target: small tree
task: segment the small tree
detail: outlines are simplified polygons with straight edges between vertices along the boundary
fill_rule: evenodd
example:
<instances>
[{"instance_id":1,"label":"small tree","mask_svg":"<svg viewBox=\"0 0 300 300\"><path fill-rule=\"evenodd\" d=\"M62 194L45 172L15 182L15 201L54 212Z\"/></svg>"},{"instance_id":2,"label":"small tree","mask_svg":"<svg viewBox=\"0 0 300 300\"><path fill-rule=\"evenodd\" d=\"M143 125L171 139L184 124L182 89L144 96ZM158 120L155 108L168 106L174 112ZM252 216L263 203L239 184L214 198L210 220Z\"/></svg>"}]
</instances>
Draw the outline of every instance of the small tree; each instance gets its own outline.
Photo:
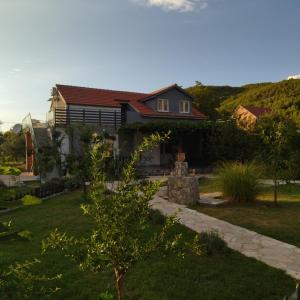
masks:
<instances>
[{"instance_id":1,"label":"small tree","mask_svg":"<svg viewBox=\"0 0 300 300\"><path fill-rule=\"evenodd\" d=\"M54 152L53 151L53 147L49 145L50 146L46 146L40 147L36 153L37 168L40 175L41 182L46 179L47 175L47 173L52 171L56 165L56 161Z\"/></svg>"},{"instance_id":2,"label":"small tree","mask_svg":"<svg viewBox=\"0 0 300 300\"><path fill-rule=\"evenodd\" d=\"M86 181L88 183L91 179L91 158L90 147L93 139L93 135L96 130L94 127L88 126L70 126L68 129L70 137L71 135L71 153L67 157L67 165L68 173L73 176L82 187L83 187L85 200L87 197Z\"/></svg>"},{"instance_id":3,"label":"small tree","mask_svg":"<svg viewBox=\"0 0 300 300\"><path fill-rule=\"evenodd\" d=\"M262 146L259 151L258 156L264 165L268 175L273 180L274 186L274 203L277 204L278 179L289 180L291 172L287 170L299 170L300 166L298 165L299 159L295 159L299 154L298 148L299 146L299 133L295 124L293 121L279 115L269 115L260 120L257 130L262 142Z\"/></svg>"},{"instance_id":4,"label":"small tree","mask_svg":"<svg viewBox=\"0 0 300 300\"><path fill-rule=\"evenodd\" d=\"M140 181L135 179L135 168L143 152L152 148L168 138L168 135L153 134L146 138L133 154L131 160L123 170L123 176L114 193L108 196L105 190L105 180L106 176L104 170L107 148L103 138L98 138L93 145L91 153L92 161L92 172L93 178L91 194L92 204L82 205L83 213L90 216L94 219L94 229L89 237L78 239L56 230L43 242L44 252L50 248L60 250L80 263L80 266L98 272L106 268L114 269L118 299L122 300L124 295L124 278L128 270L138 261L143 260L158 249L165 250L173 250L180 238L180 235L176 235L171 238L166 235L176 219L168 217L161 231L149 236L149 217L150 211L149 202L162 184L157 181Z\"/></svg>"}]
</instances>

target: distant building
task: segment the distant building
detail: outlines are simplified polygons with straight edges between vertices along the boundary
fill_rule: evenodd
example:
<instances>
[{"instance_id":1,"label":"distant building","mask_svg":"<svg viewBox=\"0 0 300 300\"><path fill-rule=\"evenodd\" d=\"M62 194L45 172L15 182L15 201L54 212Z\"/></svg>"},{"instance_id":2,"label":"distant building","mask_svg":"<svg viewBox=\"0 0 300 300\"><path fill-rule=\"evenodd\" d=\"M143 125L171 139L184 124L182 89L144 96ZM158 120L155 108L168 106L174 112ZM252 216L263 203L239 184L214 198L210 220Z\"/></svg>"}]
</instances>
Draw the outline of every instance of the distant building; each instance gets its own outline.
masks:
<instances>
[{"instance_id":1,"label":"distant building","mask_svg":"<svg viewBox=\"0 0 300 300\"><path fill-rule=\"evenodd\" d=\"M17 134L19 134L22 130L22 124L15 124L11 129L11 131Z\"/></svg>"},{"instance_id":2,"label":"distant building","mask_svg":"<svg viewBox=\"0 0 300 300\"><path fill-rule=\"evenodd\" d=\"M269 113L271 113L271 109L262 107L248 106L239 105L233 113L233 118L235 118L236 119L239 126L247 130L249 130L253 129L259 118Z\"/></svg>"},{"instance_id":3,"label":"distant building","mask_svg":"<svg viewBox=\"0 0 300 300\"><path fill-rule=\"evenodd\" d=\"M300 74L298 75L294 75L288 76L287 80L288 78L288 80L293 79L300 79Z\"/></svg>"}]
</instances>

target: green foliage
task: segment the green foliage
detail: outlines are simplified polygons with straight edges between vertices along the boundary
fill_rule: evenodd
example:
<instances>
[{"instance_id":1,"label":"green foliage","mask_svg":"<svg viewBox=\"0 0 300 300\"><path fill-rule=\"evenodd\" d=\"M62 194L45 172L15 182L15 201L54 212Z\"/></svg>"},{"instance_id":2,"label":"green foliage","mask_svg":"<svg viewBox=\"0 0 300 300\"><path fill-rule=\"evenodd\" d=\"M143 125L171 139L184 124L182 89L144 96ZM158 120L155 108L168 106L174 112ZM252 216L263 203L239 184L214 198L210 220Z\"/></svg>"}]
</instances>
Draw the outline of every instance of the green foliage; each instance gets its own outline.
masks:
<instances>
[{"instance_id":1,"label":"green foliage","mask_svg":"<svg viewBox=\"0 0 300 300\"><path fill-rule=\"evenodd\" d=\"M83 186L84 190L85 198L87 198L87 191L85 183L91 181L91 166L92 168L91 154L90 152L92 143L94 138L97 133L97 128L91 126L83 125L85 126L75 125L67 127L67 131L70 137L71 141L71 150L70 154L66 157L67 165L67 170L70 176L81 186Z\"/></svg>"},{"instance_id":2,"label":"green foliage","mask_svg":"<svg viewBox=\"0 0 300 300\"><path fill-rule=\"evenodd\" d=\"M81 205L85 215L89 215L94 221L94 228L91 235L87 238L76 239L56 230L42 243L44 251L51 249L60 249L68 256L79 262L82 269L90 269L97 273L108 268L114 270L118 295L118 299L123 299L123 289L124 277L127 272L135 263L144 259L159 248L162 252L173 250L177 246L180 236L176 235L170 238L167 234L175 222L175 218L167 218L162 230L151 235L146 235L150 227L149 217L151 210L148 204L161 185L160 181L142 181L136 180L135 169L142 153L154 147L169 137L165 134L161 136L157 133L146 138L132 155L130 162L123 168L123 175L117 187L115 193L107 195L105 191L105 160L108 154L107 145L104 138L100 137L96 139L91 150L92 166L92 175L91 204Z\"/></svg>"},{"instance_id":3,"label":"green foliage","mask_svg":"<svg viewBox=\"0 0 300 300\"><path fill-rule=\"evenodd\" d=\"M14 228L11 221L7 222L0 222L0 241L20 240L27 241L32 239L32 234L30 231L26 230L21 230Z\"/></svg>"},{"instance_id":4,"label":"green foliage","mask_svg":"<svg viewBox=\"0 0 300 300\"><path fill-rule=\"evenodd\" d=\"M224 163L218 170L219 181L220 187L224 197L232 201L239 202L250 202L255 200L259 192L258 182L260 173L258 168L255 164L251 163L242 164L237 162L231 163Z\"/></svg>"},{"instance_id":5,"label":"green foliage","mask_svg":"<svg viewBox=\"0 0 300 300\"><path fill-rule=\"evenodd\" d=\"M52 138L51 141L49 141L44 145L37 147L36 156L35 156L37 163L36 167L38 167L36 171L40 174L41 178L45 180L47 176L47 173L52 171L56 167L60 176L62 176L63 168L61 160L62 155L61 151L61 147L64 136L63 137L62 133L53 129L51 134Z\"/></svg>"},{"instance_id":6,"label":"green foliage","mask_svg":"<svg viewBox=\"0 0 300 300\"><path fill-rule=\"evenodd\" d=\"M39 175L40 173L41 178L45 179L47 174L47 172L51 172L55 166L56 164L55 156L53 152L53 147L49 146L44 146L39 148L36 154L36 158L38 169Z\"/></svg>"},{"instance_id":7,"label":"green foliage","mask_svg":"<svg viewBox=\"0 0 300 300\"><path fill-rule=\"evenodd\" d=\"M249 105L261 107L268 107L272 109L272 111L279 112L292 119L296 122L298 127L300 127L300 80L286 80L274 83L266 82L267 83L250 84L239 87L221 86L208 86L196 84L196 85L186 89L195 99L194 104L198 109L212 119L221 118L231 116L235 108L241 105Z\"/></svg>"},{"instance_id":8,"label":"green foliage","mask_svg":"<svg viewBox=\"0 0 300 300\"><path fill-rule=\"evenodd\" d=\"M103 292L105 293L101 293L99 297L99 300L114 300L114 296L110 293L108 292Z\"/></svg>"},{"instance_id":9,"label":"green foliage","mask_svg":"<svg viewBox=\"0 0 300 300\"><path fill-rule=\"evenodd\" d=\"M277 181L280 179L284 179L288 180L295 179L300 175L300 153L299 149L300 145L300 134L294 121L278 114L273 114L262 118L257 127L257 133L260 137L262 141L262 146L257 156L260 161L264 164L268 177L273 179L274 183L274 202L277 203Z\"/></svg>"},{"instance_id":10,"label":"green foliage","mask_svg":"<svg viewBox=\"0 0 300 300\"><path fill-rule=\"evenodd\" d=\"M21 174L21 170L15 167L4 166L0 166L0 174L5 175L13 175L17 176Z\"/></svg>"},{"instance_id":11,"label":"green foliage","mask_svg":"<svg viewBox=\"0 0 300 300\"><path fill-rule=\"evenodd\" d=\"M43 275L39 275L32 272L32 270L37 264L41 264L39 260L36 259L32 261L26 261L22 263L18 263L18 262L13 265L9 266L8 270L2 271L0 273L0 293L1 299L5 300L14 299L31 299L32 296L43 296L52 294L57 292L60 289L56 287L52 287L53 283L55 283L61 279L61 275L50 277Z\"/></svg>"},{"instance_id":12,"label":"green foliage","mask_svg":"<svg viewBox=\"0 0 300 300\"><path fill-rule=\"evenodd\" d=\"M41 204L42 202L43 201L39 198L31 195L26 195L21 199L23 200L21 200L24 206L37 205Z\"/></svg>"},{"instance_id":13,"label":"green foliage","mask_svg":"<svg viewBox=\"0 0 300 300\"><path fill-rule=\"evenodd\" d=\"M226 242L222 239L220 238L219 234L215 231L210 231L208 232L203 232L198 235L198 242L200 246L201 252L205 255L209 256L213 255L222 254L226 253L228 250Z\"/></svg>"},{"instance_id":14,"label":"green foliage","mask_svg":"<svg viewBox=\"0 0 300 300\"><path fill-rule=\"evenodd\" d=\"M33 236L32 232L28 230L23 230L18 233L18 234L21 239L26 240L32 240Z\"/></svg>"},{"instance_id":15,"label":"green foliage","mask_svg":"<svg viewBox=\"0 0 300 300\"><path fill-rule=\"evenodd\" d=\"M25 140L24 136L22 132L18 134L15 133L11 131L8 131L3 134L1 138L0 149L0 156L3 164L9 161L24 161L25 157Z\"/></svg>"},{"instance_id":16,"label":"green foliage","mask_svg":"<svg viewBox=\"0 0 300 300\"><path fill-rule=\"evenodd\" d=\"M196 84L195 86L190 87L185 90L194 97L194 104L196 108L197 108L207 116L211 119L217 119L221 117L221 114L217 110L222 102L226 99L234 95L238 94L244 90L242 87L220 86L208 86Z\"/></svg>"},{"instance_id":17,"label":"green foliage","mask_svg":"<svg viewBox=\"0 0 300 300\"><path fill-rule=\"evenodd\" d=\"M285 80L280 82L272 83L267 83L256 85L250 85L242 87L244 91L238 94L225 99L221 104L218 110L221 114L231 114L236 107L241 104L244 105L250 105L262 107L268 107L272 109L272 111L278 112L283 114L283 115L292 119L296 122L298 127L300 126L300 80Z\"/></svg>"},{"instance_id":18,"label":"green foliage","mask_svg":"<svg viewBox=\"0 0 300 300\"><path fill-rule=\"evenodd\" d=\"M126 125L121 127L119 133L130 133L134 131L138 131L147 133L158 132L171 132L170 137L171 141L177 138L175 136L189 136L201 143L201 152L199 155L199 161L196 163L201 163L205 164L212 163L222 160L240 160L238 161L252 160L258 143L257 136L252 135L237 127L235 122L231 120L225 121L212 121L204 120L200 122L186 121L171 122L173 121L161 121L142 123L135 123Z\"/></svg>"}]
</instances>

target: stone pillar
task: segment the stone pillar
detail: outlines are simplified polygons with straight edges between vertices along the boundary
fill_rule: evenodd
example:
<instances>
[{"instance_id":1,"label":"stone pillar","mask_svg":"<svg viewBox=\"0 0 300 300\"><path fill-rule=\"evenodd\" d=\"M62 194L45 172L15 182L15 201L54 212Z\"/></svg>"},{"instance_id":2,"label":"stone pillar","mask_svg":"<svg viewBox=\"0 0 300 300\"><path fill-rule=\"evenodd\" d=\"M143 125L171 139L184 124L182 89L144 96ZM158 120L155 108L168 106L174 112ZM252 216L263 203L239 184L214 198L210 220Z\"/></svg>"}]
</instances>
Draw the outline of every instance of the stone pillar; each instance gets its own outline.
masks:
<instances>
[{"instance_id":1,"label":"stone pillar","mask_svg":"<svg viewBox=\"0 0 300 300\"><path fill-rule=\"evenodd\" d=\"M193 176L189 176L188 171L188 162L176 161L175 164L175 168L173 174L169 177L168 182L168 201L188 205L194 204L198 202L199 198L199 191L198 182L197 178Z\"/></svg>"},{"instance_id":2,"label":"stone pillar","mask_svg":"<svg viewBox=\"0 0 300 300\"><path fill-rule=\"evenodd\" d=\"M174 176L188 176L188 163L186 162L176 161L175 163Z\"/></svg>"}]
</instances>

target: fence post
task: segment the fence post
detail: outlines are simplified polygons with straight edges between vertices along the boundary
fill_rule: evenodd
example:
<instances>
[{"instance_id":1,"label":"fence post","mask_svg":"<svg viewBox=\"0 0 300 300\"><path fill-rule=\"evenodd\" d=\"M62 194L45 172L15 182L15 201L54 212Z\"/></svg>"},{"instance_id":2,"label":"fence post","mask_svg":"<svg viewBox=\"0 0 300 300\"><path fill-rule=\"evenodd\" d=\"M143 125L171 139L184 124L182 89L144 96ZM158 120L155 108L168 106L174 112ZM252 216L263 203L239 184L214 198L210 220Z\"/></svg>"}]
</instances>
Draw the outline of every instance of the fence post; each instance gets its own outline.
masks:
<instances>
[{"instance_id":1,"label":"fence post","mask_svg":"<svg viewBox=\"0 0 300 300\"><path fill-rule=\"evenodd\" d=\"M114 121L115 129L117 129L117 124L116 113L116 109L114 112Z\"/></svg>"},{"instance_id":2,"label":"fence post","mask_svg":"<svg viewBox=\"0 0 300 300\"><path fill-rule=\"evenodd\" d=\"M82 113L83 111L83 124L85 124L85 109L83 109Z\"/></svg>"}]
</instances>

